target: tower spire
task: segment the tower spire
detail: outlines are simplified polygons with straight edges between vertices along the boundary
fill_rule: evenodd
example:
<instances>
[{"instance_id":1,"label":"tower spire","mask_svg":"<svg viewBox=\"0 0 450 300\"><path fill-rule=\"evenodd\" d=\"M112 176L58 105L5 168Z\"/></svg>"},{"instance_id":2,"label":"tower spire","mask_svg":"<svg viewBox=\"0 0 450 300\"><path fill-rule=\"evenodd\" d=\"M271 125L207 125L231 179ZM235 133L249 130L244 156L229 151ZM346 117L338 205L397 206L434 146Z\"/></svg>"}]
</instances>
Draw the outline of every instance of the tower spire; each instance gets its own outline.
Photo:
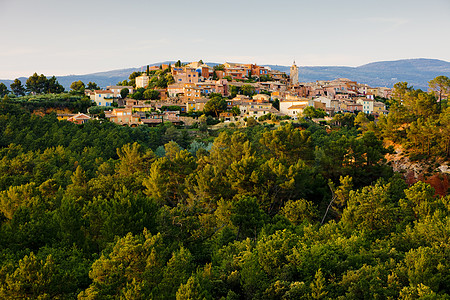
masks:
<instances>
[{"instance_id":1,"label":"tower spire","mask_svg":"<svg viewBox=\"0 0 450 300\"><path fill-rule=\"evenodd\" d=\"M298 68L295 63L295 59L293 63L293 64L290 69L290 81L291 85L295 85L299 83L299 73Z\"/></svg>"}]
</instances>

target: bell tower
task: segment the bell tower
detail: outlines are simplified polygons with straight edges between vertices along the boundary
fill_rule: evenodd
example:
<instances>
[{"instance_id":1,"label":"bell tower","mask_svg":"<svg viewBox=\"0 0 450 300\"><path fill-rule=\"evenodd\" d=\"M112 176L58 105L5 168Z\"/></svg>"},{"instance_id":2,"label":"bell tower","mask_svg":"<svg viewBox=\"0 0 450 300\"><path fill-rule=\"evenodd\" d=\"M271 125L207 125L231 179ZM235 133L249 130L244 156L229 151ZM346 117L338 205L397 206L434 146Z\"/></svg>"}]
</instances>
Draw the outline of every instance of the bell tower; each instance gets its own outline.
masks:
<instances>
[{"instance_id":1,"label":"bell tower","mask_svg":"<svg viewBox=\"0 0 450 300\"><path fill-rule=\"evenodd\" d=\"M293 64L290 69L290 83L291 85L295 85L299 83L299 78L298 80L299 74L298 67L296 65L294 60Z\"/></svg>"}]
</instances>

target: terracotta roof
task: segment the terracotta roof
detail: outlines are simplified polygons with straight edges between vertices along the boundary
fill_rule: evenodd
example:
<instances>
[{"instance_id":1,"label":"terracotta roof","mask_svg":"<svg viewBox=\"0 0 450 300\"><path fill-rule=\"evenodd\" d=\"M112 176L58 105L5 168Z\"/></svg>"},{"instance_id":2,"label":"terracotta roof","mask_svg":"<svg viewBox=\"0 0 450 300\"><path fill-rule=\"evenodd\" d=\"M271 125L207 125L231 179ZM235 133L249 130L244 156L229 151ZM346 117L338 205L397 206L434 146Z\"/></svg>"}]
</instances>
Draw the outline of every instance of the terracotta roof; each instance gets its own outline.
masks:
<instances>
[{"instance_id":1,"label":"terracotta roof","mask_svg":"<svg viewBox=\"0 0 450 300\"><path fill-rule=\"evenodd\" d=\"M113 94L113 92L108 90L96 90L95 93L98 94Z\"/></svg>"},{"instance_id":2,"label":"terracotta roof","mask_svg":"<svg viewBox=\"0 0 450 300\"><path fill-rule=\"evenodd\" d=\"M134 105L133 108L150 108L148 107L152 108L154 106L150 105Z\"/></svg>"},{"instance_id":3,"label":"terracotta roof","mask_svg":"<svg viewBox=\"0 0 450 300\"><path fill-rule=\"evenodd\" d=\"M289 109L302 109L308 106L305 104L303 105L293 105L288 108Z\"/></svg>"},{"instance_id":4,"label":"terracotta roof","mask_svg":"<svg viewBox=\"0 0 450 300\"><path fill-rule=\"evenodd\" d=\"M126 88L130 89L134 89L133 86L108 86L107 89L122 89Z\"/></svg>"},{"instance_id":5,"label":"terracotta roof","mask_svg":"<svg viewBox=\"0 0 450 300\"><path fill-rule=\"evenodd\" d=\"M85 114L81 113L79 114L77 114L72 117L72 118L77 119L91 119L91 117Z\"/></svg>"}]
</instances>

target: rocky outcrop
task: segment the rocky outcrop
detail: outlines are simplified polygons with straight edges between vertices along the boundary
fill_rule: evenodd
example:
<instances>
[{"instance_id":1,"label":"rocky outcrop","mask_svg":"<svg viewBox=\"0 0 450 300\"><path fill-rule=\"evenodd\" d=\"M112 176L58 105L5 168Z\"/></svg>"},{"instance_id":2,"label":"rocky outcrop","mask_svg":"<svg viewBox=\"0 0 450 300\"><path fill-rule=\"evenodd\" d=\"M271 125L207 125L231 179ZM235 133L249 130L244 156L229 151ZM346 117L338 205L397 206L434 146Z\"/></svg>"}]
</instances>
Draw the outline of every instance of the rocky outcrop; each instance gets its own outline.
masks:
<instances>
[{"instance_id":1,"label":"rocky outcrop","mask_svg":"<svg viewBox=\"0 0 450 300\"><path fill-rule=\"evenodd\" d=\"M404 152L402 146L393 144L395 151L395 153L386 155L386 158L391 165L394 171L397 172L403 173L408 184L412 185L419 181L429 183L435 190L437 194L442 196L447 195L450 187L450 167L448 163L442 159L438 159L431 161L410 161L408 157Z\"/></svg>"}]
</instances>

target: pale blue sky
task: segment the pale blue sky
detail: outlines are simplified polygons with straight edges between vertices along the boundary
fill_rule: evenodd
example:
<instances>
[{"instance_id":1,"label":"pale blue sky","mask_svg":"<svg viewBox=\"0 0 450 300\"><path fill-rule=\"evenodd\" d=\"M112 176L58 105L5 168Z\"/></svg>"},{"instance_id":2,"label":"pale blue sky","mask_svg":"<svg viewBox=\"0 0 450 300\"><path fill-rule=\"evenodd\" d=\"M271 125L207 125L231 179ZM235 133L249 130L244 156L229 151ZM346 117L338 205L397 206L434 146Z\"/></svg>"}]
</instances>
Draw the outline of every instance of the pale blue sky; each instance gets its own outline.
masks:
<instances>
[{"instance_id":1,"label":"pale blue sky","mask_svg":"<svg viewBox=\"0 0 450 300\"><path fill-rule=\"evenodd\" d=\"M231 61L264 64L290 65L294 58L299 66L329 65L356 66L375 61L409 58L434 58L450 61L450 0L340 0L307 1L281 0L273 1L259 0L221 1L208 0L125 1L107 0L102 1L24 0L0 0L0 79L12 79L22 76L28 77L35 72L51 75L83 74L132 67L168 60L196 61L200 59L216 62Z\"/></svg>"}]
</instances>

